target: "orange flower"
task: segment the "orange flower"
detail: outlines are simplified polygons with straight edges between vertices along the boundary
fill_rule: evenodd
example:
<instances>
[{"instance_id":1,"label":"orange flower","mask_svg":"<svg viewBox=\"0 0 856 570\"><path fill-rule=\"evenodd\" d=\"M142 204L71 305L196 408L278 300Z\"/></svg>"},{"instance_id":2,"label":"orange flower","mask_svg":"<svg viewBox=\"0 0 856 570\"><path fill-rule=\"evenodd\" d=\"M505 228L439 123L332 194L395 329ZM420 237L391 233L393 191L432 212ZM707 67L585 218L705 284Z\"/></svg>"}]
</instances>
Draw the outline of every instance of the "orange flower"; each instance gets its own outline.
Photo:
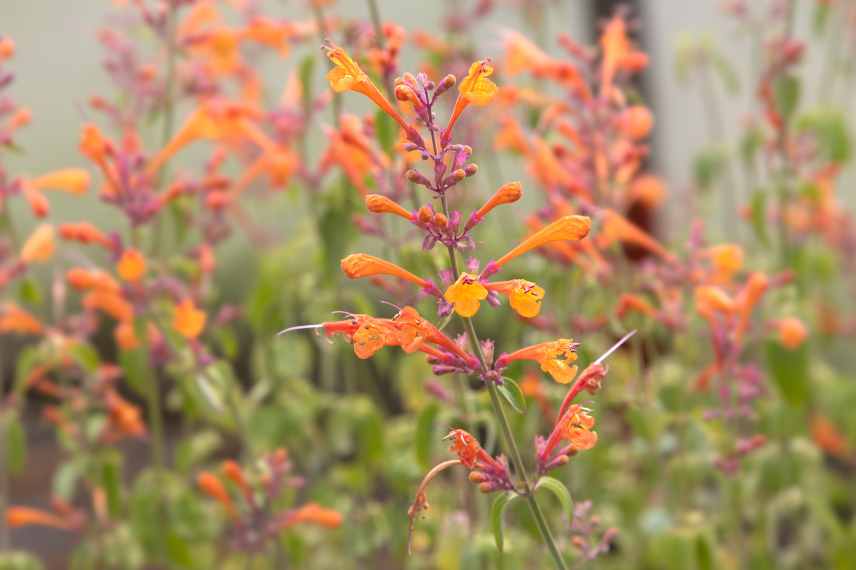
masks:
<instances>
[{"instance_id":1,"label":"orange flower","mask_svg":"<svg viewBox=\"0 0 856 570\"><path fill-rule=\"evenodd\" d=\"M449 286L444 294L445 300L452 304L456 313L462 317L469 318L476 314L480 306L480 302L488 296L488 291L484 285L480 282L477 275L466 273L461 273L456 282Z\"/></svg>"},{"instance_id":2,"label":"orange flower","mask_svg":"<svg viewBox=\"0 0 856 570\"><path fill-rule=\"evenodd\" d=\"M514 203L520 199L522 195L522 187L521 183L516 181L505 184L499 188L483 206L473 213L467 224L467 230L478 223L491 211L499 205Z\"/></svg>"},{"instance_id":3,"label":"orange flower","mask_svg":"<svg viewBox=\"0 0 856 570\"><path fill-rule=\"evenodd\" d=\"M341 514L334 510L325 508L315 503L309 503L298 508L289 519L287 526L299 523L309 523L330 529L335 529L341 526L343 518Z\"/></svg>"},{"instance_id":4,"label":"orange flower","mask_svg":"<svg viewBox=\"0 0 856 570\"><path fill-rule=\"evenodd\" d=\"M348 256L341 260L340 266L344 274L351 279L355 279L381 275L390 275L418 285L424 288L430 288L432 284L428 281L419 277L391 262L363 253L357 253Z\"/></svg>"},{"instance_id":5,"label":"orange flower","mask_svg":"<svg viewBox=\"0 0 856 570\"><path fill-rule=\"evenodd\" d=\"M575 450L583 451L593 448L597 442L598 438L597 432L591 431L595 424L595 419L581 406L577 404L572 404L568 409L562 419L562 437L570 442L573 446Z\"/></svg>"},{"instance_id":6,"label":"orange flower","mask_svg":"<svg viewBox=\"0 0 856 570\"><path fill-rule=\"evenodd\" d=\"M622 241L639 246L659 256L669 262L674 262L676 258L649 234L621 215L610 209L603 209L604 223L602 230L598 238L599 247L604 248L617 241Z\"/></svg>"},{"instance_id":7,"label":"orange flower","mask_svg":"<svg viewBox=\"0 0 856 570\"><path fill-rule=\"evenodd\" d=\"M663 182L659 177L649 174L643 174L635 179L631 184L629 195L630 201L637 201L650 208L657 207L664 199L666 192Z\"/></svg>"},{"instance_id":8,"label":"orange flower","mask_svg":"<svg viewBox=\"0 0 856 570\"><path fill-rule=\"evenodd\" d=\"M241 177L235 184L234 193L239 194L245 189L259 176L263 174L267 176L271 187L285 189L298 166L298 159L295 153L288 149L275 144L272 140L273 148L269 148L245 170ZM259 133L267 138L260 130Z\"/></svg>"},{"instance_id":9,"label":"orange flower","mask_svg":"<svg viewBox=\"0 0 856 570\"><path fill-rule=\"evenodd\" d=\"M573 364L577 359L576 350L577 344L571 339L564 338L525 347L510 354L504 354L497 361L497 367L505 367L511 362L519 360L531 360L539 363L541 370L547 373L556 381L561 384L571 383L577 372L577 366Z\"/></svg>"},{"instance_id":10,"label":"orange flower","mask_svg":"<svg viewBox=\"0 0 856 570\"><path fill-rule=\"evenodd\" d=\"M849 444L846 438L838 428L826 417L819 415L814 415L811 420L810 430L812 438L819 448L833 456L841 458L847 457L850 452Z\"/></svg>"},{"instance_id":11,"label":"orange flower","mask_svg":"<svg viewBox=\"0 0 856 570\"><path fill-rule=\"evenodd\" d=\"M0 333L15 333L25 335L37 335L43 333L43 326L35 317L11 303L5 303L0 309Z\"/></svg>"},{"instance_id":12,"label":"orange flower","mask_svg":"<svg viewBox=\"0 0 856 570\"><path fill-rule=\"evenodd\" d=\"M733 299L721 288L714 286L702 286L695 289L695 295L696 309L700 315L706 318L712 318L715 313L728 314L735 312L737 306Z\"/></svg>"},{"instance_id":13,"label":"orange flower","mask_svg":"<svg viewBox=\"0 0 856 570\"><path fill-rule=\"evenodd\" d=\"M478 441L470 434L466 431L461 429L453 429L445 438L451 440L450 451L454 452L459 458L462 465L469 469L473 469L476 465L477 460L482 453L484 453Z\"/></svg>"},{"instance_id":14,"label":"orange flower","mask_svg":"<svg viewBox=\"0 0 856 570\"><path fill-rule=\"evenodd\" d=\"M15 51L15 43L11 38L5 37L0 39L0 62L9 59L14 55Z\"/></svg>"},{"instance_id":15,"label":"orange flower","mask_svg":"<svg viewBox=\"0 0 856 570\"><path fill-rule=\"evenodd\" d=\"M130 248L124 250L117 264L117 271L120 277L126 281L133 282L139 281L145 273L146 269L146 262L141 252L136 249Z\"/></svg>"},{"instance_id":16,"label":"orange flower","mask_svg":"<svg viewBox=\"0 0 856 570\"><path fill-rule=\"evenodd\" d=\"M751 314L754 308L766 292L769 287L769 279L763 272L753 272L749 277L745 285L738 294L736 302L739 312L739 321L735 333L738 340L748 327Z\"/></svg>"},{"instance_id":17,"label":"orange flower","mask_svg":"<svg viewBox=\"0 0 856 570\"><path fill-rule=\"evenodd\" d=\"M175 306L173 324L174 329L187 339L196 339L204 329L207 318L206 313L196 308L195 304L191 298L186 298Z\"/></svg>"},{"instance_id":18,"label":"orange flower","mask_svg":"<svg viewBox=\"0 0 856 570\"><path fill-rule=\"evenodd\" d=\"M27 185L32 188L38 190L43 190L54 189L78 195L85 194L90 184L90 174L85 170L72 168L55 171L48 173L28 181Z\"/></svg>"},{"instance_id":19,"label":"orange flower","mask_svg":"<svg viewBox=\"0 0 856 570\"><path fill-rule=\"evenodd\" d=\"M802 345L808 334L805 326L801 320L797 318L790 317L778 321L777 326L780 343L785 347L791 350L795 349Z\"/></svg>"},{"instance_id":20,"label":"orange flower","mask_svg":"<svg viewBox=\"0 0 856 570\"><path fill-rule=\"evenodd\" d=\"M45 526L66 530L70 530L72 526L69 522L55 514L38 509L20 506L11 506L6 511L6 524L10 527L15 528L32 525Z\"/></svg>"},{"instance_id":21,"label":"orange flower","mask_svg":"<svg viewBox=\"0 0 856 570\"><path fill-rule=\"evenodd\" d=\"M139 408L129 402L123 398L113 390L109 390L105 397L105 404L108 411L110 424L118 435L126 435L135 437L139 437L145 435L146 431L145 425L142 420Z\"/></svg>"},{"instance_id":22,"label":"orange flower","mask_svg":"<svg viewBox=\"0 0 856 570\"><path fill-rule=\"evenodd\" d=\"M626 293L621 295L617 304L616 314L619 318L623 318L626 314L632 311L638 312L650 317L655 317L657 313L653 306L645 299L638 295Z\"/></svg>"},{"instance_id":23,"label":"orange flower","mask_svg":"<svg viewBox=\"0 0 856 570\"><path fill-rule=\"evenodd\" d=\"M516 279L508 281L495 282L487 285L488 289L500 292L508 296L511 307L521 316L527 318L533 318L539 314L541 306L541 302L545 293L544 289L536 284L526 280L520 279Z\"/></svg>"},{"instance_id":24,"label":"orange flower","mask_svg":"<svg viewBox=\"0 0 856 570\"><path fill-rule=\"evenodd\" d=\"M500 267L509 261L531 250L556 241L579 241L588 235L591 224L591 219L585 216L575 215L564 216L544 227L530 236L495 262L496 267Z\"/></svg>"},{"instance_id":25,"label":"orange flower","mask_svg":"<svg viewBox=\"0 0 856 570\"><path fill-rule=\"evenodd\" d=\"M75 289L79 291L92 290L99 290L114 294L118 294L120 290L119 284L108 274L98 269L71 268L66 272L66 281Z\"/></svg>"},{"instance_id":26,"label":"orange flower","mask_svg":"<svg viewBox=\"0 0 856 570\"><path fill-rule=\"evenodd\" d=\"M23 190L23 194L34 215L38 218L42 218L46 217L50 209L50 205L47 199L43 193L24 184Z\"/></svg>"},{"instance_id":27,"label":"orange flower","mask_svg":"<svg viewBox=\"0 0 856 570\"><path fill-rule=\"evenodd\" d=\"M459 94L448 123L442 134L441 141L444 146L450 140L452 129L462 113L471 103L480 106L487 105L497 93L498 88L489 78L493 73L494 69L489 59L475 61L470 67L467 76L459 83Z\"/></svg>"},{"instance_id":28,"label":"orange flower","mask_svg":"<svg viewBox=\"0 0 856 570\"><path fill-rule=\"evenodd\" d=\"M27 264L48 261L52 256L55 250L54 233L53 226L46 224L41 224L29 237L22 248L20 255L22 261Z\"/></svg>"},{"instance_id":29,"label":"orange flower","mask_svg":"<svg viewBox=\"0 0 856 570\"><path fill-rule=\"evenodd\" d=\"M742 268L744 260L744 254L743 250L739 245L733 244L724 244L708 248L705 253L711 260L715 273L714 278L717 283L726 283Z\"/></svg>"},{"instance_id":30,"label":"orange flower","mask_svg":"<svg viewBox=\"0 0 856 570\"><path fill-rule=\"evenodd\" d=\"M365 203L368 210L373 213L382 214L387 213L396 215L410 221L414 218L411 213L398 203L385 196L374 194L369 194L365 196Z\"/></svg>"},{"instance_id":31,"label":"orange flower","mask_svg":"<svg viewBox=\"0 0 856 570\"><path fill-rule=\"evenodd\" d=\"M402 117L355 61L341 48L328 41L323 47L324 52L334 66L328 73L327 77L330 87L336 92L353 91L365 95L382 110L392 117L402 128L409 131L413 129Z\"/></svg>"},{"instance_id":32,"label":"orange flower","mask_svg":"<svg viewBox=\"0 0 856 570\"><path fill-rule=\"evenodd\" d=\"M95 289L84 297L83 302L84 307L88 310L98 310L112 317L119 322L130 321L133 317L134 313L133 306L118 293L103 289Z\"/></svg>"},{"instance_id":33,"label":"orange flower","mask_svg":"<svg viewBox=\"0 0 856 570\"><path fill-rule=\"evenodd\" d=\"M197 477L197 485L201 491L221 503L231 518L237 518L237 512L234 504L225 487L219 479L211 473L206 471L201 471Z\"/></svg>"},{"instance_id":34,"label":"orange flower","mask_svg":"<svg viewBox=\"0 0 856 570\"><path fill-rule=\"evenodd\" d=\"M645 138L650 133L654 122L652 113L645 107L641 105L634 105L623 110L618 119L618 126L622 133L633 140L639 140Z\"/></svg>"},{"instance_id":35,"label":"orange flower","mask_svg":"<svg viewBox=\"0 0 856 570\"><path fill-rule=\"evenodd\" d=\"M250 495L252 491L247 481L244 473L239 464L233 460L225 460L222 465L223 474L238 487L246 496Z\"/></svg>"},{"instance_id":36,"label":"orange flower","mask_svg":"<svg viewBox=\"0 0 856 570\"><path fill-rule=\"evenodd\" d=\"M623 70L632 71L643 69L647 64L647 56L643 53L636 50L627 35L627 25L625 19L620 15L615 15L606 25L600 40L602 52L601 83L601 95L606 97L610 93L613 80L616 73Z\"/></svg>"},{"instance_id":37,"label":"orange flower","mask_svg":"<svg viewBox=\"0 0 856 570\"><path fill-rule=\"evenodd\" d=\"M351 337L355 354L359 359L366 359L371 357L379 350L385 346L389 346L395 344L394 337L391 330L384 320L366 316L364 316L361 321L358 327Z\"/></svg>"},{"instance_id":38,"label":"orange flower","mask_svg":"<svg viewBox=\"0 0 856 570\"><path fill-rule=\"evenodd\" d=\"M76 241L85 244L96 243L103 246L110 246L110 239L102 232L92 224L87 222L79 222L77 223L67 223L59 225L59 233L61 238L70 241Z\"/></svg>"}]
</instances>

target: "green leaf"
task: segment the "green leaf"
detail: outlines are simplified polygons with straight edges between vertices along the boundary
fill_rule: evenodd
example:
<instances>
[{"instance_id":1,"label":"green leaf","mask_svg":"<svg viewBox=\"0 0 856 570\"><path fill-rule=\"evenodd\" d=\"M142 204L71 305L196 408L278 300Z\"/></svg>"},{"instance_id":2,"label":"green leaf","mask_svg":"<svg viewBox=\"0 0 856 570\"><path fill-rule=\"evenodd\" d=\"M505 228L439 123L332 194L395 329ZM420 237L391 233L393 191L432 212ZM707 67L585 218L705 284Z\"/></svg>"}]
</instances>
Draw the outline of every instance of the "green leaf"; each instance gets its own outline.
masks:
<instances>
[{"instance_id":1,"label":"green leaf","mask_svg":"<svg viewBox=\"0 0 856 570\"><path fill-rule=\"evenodd\" d=\"M43 302L43 296L35 280L30 277L25 278L19 283L18 290L19 299L27 304L35 306L41 306Z\"/></svg>"},{"instance_id":2,"label":"green leaf","mask_svg":"<svg viewBox=\"0 0 856 570\"><path fill-rule=\"evenodd\" d=\"M375 115L374 125L377 137L381 147L387 155L391 156L394 148L396 131L391 117L383 111L379 110Z\"/></svg>"},{"instance_id":3,"label":"green leaf","mask_svg":"<svg viewBox=\"0 0 856 570\"><path fill-rule=\"evenodd\" d=\"M700 534L696 538L695 546L697 566L698 570L714 570L715 566L713 553L709 542L705 536Z\"/></svg>"},{"instance_id":4,"label":"green leaf","mask_svg":"<svg viewBox=\"0 0 856 570\"><path fill-rule=\"evenodd\" d=\"M21 472L26 464L27 446L25 431L17 415L13 413L1 419L6 448L6 464L10 473L17 474Z\"/></svg>"},{"instance_id":5,"label":"green leaf","mask_svg":"<svg viewBox=\"0 0 856 570\"><path fill-rule=\"evenodd\" d=\"M793 406L800 406L807 402L809 396L808 357L808 346L805 342L799 347L792 350L785 347L775 340L768 340L766 347L767 367L775 383L786 402Z\"/></svg>"},{"instance_id":6,"label":"green leaf","mask_svg":"<svg viewBox=\"0 0 856 570\"><path fill-rule=\"evenodd\" d=\"M714 186L724 171L726 160L726 152L719 146L710 146L700 152L693 162L693 174L696 186L703 191L708 191Z\"/></svg>"},{"instance_id":7,"label":"green leaf","mask_svg":"<svg viewBox=\"0 0 856 570\"><path fill-rule=\"evenodd\" d=\"M304 105L309 105L312 100L315 59L311 54L304 57L299 66L298 76L301 84L301 94Z\"/></svg>"},{"instance_id":8,"label":"green leaf","mask_svg":"<svg viewBox=\"0 0 856 570\"><path fill-rule=\"evenodd\" d=\"M542 476L535 487L535 491L543 487L549 491L557 498L561 505L564 512L570 520L573 516L573 502L570 493L565 485L557 479L547 476Z\"/></svg>"},{"instance_id":9,"label":"green leaf","mask_svg":"<svg viewBox=\"0 0 856 570\"><path fill-rule=\"evenodd\" d=\"M490 511L490 522L497 549L502 553L504 548L504 512L509 505L518 495L512 491L508 491L497 496L492 503Z\"/></svg>"},{"instance_id":10,"label":"green leaf","mask_svg":"<svg viewBox=\"0 0 856 570\"><path fill-rule=\"evenodd\" d=\"M110 453L105 455L101 465L101 484L106 494L108 507L111 517L118 519L121 512L121 482L120 463L121 459L118 453Z\"/></svg>"},{"instance_id":11,"label":"green leaf","mask_svg":"<svg viewBox=\"0 0 856 570\"><path fill-rule=\"evenodd\" d=\"M760 190L753 191L750 203L750 215L751 225L758 240L765 246L769 246L770 240L767 230L766 200L767 198L766 193Z\"/></svg>"},{"instance_id":12,"label":"green leaf","mask_svg":"<svg viewBox=\"0 0 856 570\"><path fill-rule=\"evenodd\" d=\"M524 395L518 384L512 379L508 377L503 377L503 384L498 384L497 388L499 392L512 408L519 413L524 413L526 408L526 400Z\"/></svg>"},{"instance_id":13,"label":"green leaf","mask_svg":"<svg viewBox=\"0 0 856 570\"><path fill-rule=\"evenodd\" d=\"M430 403L423 409L418 417L416 425L415 442L415 447L416 457L423 469L428 469L430 465L431 456L434 440L436 418L439 412L439 406L435 403Z\"/></svg>"},{"instance_id":14,"label":"green leaf","mask_svg":"<svg viewBox=\"0 0 856 570\"><path fill-rule=\"evenodd\" d=\"M784 74L775 81L773 85L773 93L777 110L782 116L785 121L789 121L793 116L799 104L801 93L801 82L797 76L790 74Z\"/></svg>"},{"instance_id":15,"label":"green leaf","mask_svg":"<svg viewBox=\"0 0 856 570\"><path fill-rule=\"evenodd\" d=\"M815 138L820 154L828 161L841 164L849 161L851 154L851 138L848 130L846 117L839 111L828 109L821 109L802 115L799 119L796 126L797 130L802 133L809 133Z\"/></svg>"}]
</instances>

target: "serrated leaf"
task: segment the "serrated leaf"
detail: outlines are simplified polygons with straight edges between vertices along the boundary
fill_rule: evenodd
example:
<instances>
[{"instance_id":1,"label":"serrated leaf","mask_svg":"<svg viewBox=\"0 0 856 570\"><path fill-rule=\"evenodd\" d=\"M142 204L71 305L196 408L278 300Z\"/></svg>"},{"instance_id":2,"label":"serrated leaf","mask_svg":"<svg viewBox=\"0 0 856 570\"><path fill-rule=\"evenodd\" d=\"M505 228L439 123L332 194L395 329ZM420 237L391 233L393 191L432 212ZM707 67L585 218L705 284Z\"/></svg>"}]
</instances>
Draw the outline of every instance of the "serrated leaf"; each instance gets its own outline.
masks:
<instances>
[{"instance_id":1,"label":"serrated leaf","mask_svg":"<svg viewBox=\"0 0 856 570\"><path fill-rule=\"evenodd\" d=\"M497 386L498 391L502 396L515 411L521 414L525 412L526 406L526 400L524 395L518 384L512 379L508 377L503 377L503 383L498 385Z\"/></svg>"},{"instance_id":2,"label":"serrated leaf","mask_svg":"<svg viewBox=\"0 0 856 570\"><path fill-rule=\"evenodd\" d=\"M805 342L796 349L788 349L775 340L769 340L766 347L767 367L775 383L786 402L793 406L800 406L807 402L809 395L808 358L808 346Z\"/></svg>"},{"instance_id":3,"label":"serrated leaf","mask_svg":"<svg viewBox=\"0 0 856 570\"><path fill-rule=\"evenodd\" d=\"M421 412L417 419L414 445L417 459L423 469L429 469L432 450L435 439L435 427L436 421L439 411L439 406L435 403L430 403Z\"/></svg>"},{"instance_id":4,"label":"serrated leaf","mask_svg":"<svg viewBox=\"0 0 856 570\"><path fill-rule=\"evenodd\" d=\"M560 480L547 476L542 476L539 480L535 487L536 492L539 489L544 488L551 492L559 502L568 519L572 519L573 515L573 500L566 486Z\"/></svg>"}]
</instances>

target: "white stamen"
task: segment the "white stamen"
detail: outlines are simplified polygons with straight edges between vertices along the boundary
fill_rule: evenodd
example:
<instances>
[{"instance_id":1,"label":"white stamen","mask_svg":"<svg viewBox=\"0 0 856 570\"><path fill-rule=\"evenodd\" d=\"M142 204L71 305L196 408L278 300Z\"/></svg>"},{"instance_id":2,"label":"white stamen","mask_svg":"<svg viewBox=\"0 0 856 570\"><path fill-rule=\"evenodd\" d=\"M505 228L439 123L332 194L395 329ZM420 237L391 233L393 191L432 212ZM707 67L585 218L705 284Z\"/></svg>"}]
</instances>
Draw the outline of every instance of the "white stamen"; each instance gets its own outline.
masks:
<instances>
[{"instance_id":1,"label":"white stamen","mask_svg":"<svg viewBox=\"0 0 856 570\"><path fill-rule=\"evenodd\" d=\"M325 325L321 324L309 324L307 325L299 325L290 327L282 330L277 333L277 336L280 336L286 333L298 330L315 329L321 328Z\"/></svg>"},{"instance_id":2,"label":"white stamen","mask_svg":"<svg viewBox=\"0 0 856 570\"><path fill-rule=\"evenodd\" d=\"M634 335L636 334L637 330L632 330L623 337L618 341L609 349L598 358L593 364L600 364L608 357L619 348Z\"/></svg>"}]
</instances>

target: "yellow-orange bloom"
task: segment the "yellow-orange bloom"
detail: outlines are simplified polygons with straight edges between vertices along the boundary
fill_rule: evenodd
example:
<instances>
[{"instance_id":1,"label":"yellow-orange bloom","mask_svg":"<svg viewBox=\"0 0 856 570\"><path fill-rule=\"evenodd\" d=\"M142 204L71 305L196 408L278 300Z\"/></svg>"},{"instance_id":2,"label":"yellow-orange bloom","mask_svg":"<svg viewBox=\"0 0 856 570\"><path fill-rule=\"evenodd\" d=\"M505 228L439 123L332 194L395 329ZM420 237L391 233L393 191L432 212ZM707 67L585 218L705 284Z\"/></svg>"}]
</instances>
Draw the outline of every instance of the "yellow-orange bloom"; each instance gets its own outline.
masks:
<instances>
[{"instance_id":1,"label":"yellow-orange bloom","mask_svg":"<svg viewBox=\"0 0 856 570\"><path fill-rule=\"evenodd\" d=\"M175 308L174 312L173 325L174 329L187 339L194 339L198 337L204 329L207 318L206 313L196 308L195 304L191 298L184 298Z\"/></svg>"},{"instance_id":2,"label":"yellow-orange bloom","mask_svg":"<svg viewBox=\"0 0 856 570\"><path fill-rule=\"evenodd\" d=\"M510 354L502 355L496 363L503 366L513 361L520 360L531 360L539 363L541 370L547 373L556 381L562 384L570 383L577 374L577 366L573 363L577 360L576 349L576 343L571 339L564 338L541 343L520 349Z\"/></svg>"},{"instance_id":3,"label":"yellow-orange bloom","mask_svg":"<svg viewBox=\"0 0 856 570\"><path fill-rule=\"evenodd\" d=\"M70 286L79 291L94 290L100 290L115 294L118 294L120 290L119 284L108 274L98 269L72 268L66 272L66 280Z\"/></svg>"},{"instance_id":4,"label":"yellow-orange bloom","mask_svg":"<svg viewBox=\"0 0 856 570\"><path fill-rule=\"evenodd\" d=\"M43 330L43 326L35 317L11 303L5 303L0 309L0 333L10 333L39 335Z\"/></svg>"},{"instance_id":5,"label":"yellow-orange bloom","mask_svg":"<svg viewBox=\"0 0 856 570\"><path fill-rule=\"evenodd\" d=\"M20 254L21 259L24 263L28 263L46 262L51 258L55 250L54 231L53 226L47 224L43 224L38 227L30 236L24 244Z\"/></svg>"},{"instance_id":6,"label":"yellow-orange bloom","mask_svg":"<svg viewBox=\"0 0 856 570\"><path fill-rule=\"evenodd\" d=\"M795 349L802 345L808 335L807 329L801 320L797 318L791 317L778 321L777 326L780 343L785 347L791 350Z\"/></svg>"},{"instance_id":7,"label":"yellow-orange bloom","mask_svg":"<svg viewBox=\"0 0 856 570\"><path fill-rule=\"evenodd\" d=\"M850 453L850 447L846 438L838 427L827 418L821 415L814 415L811 420L810 430L812 438L818 447L831 455L841 458L848 456Z\"/></svg>"},{"instance_id":8,"label":"yellow-orange bloom","mask_svg":"<svg viewBox=\"0 0 856 570\"><path fill-rule=\"evenodd\" d=\"M82 169L71 168L54 171L35 178L28 181L27 185L32 188L38 190L58 190L78 195L84 194L87 191L90 184L90 176L88 172Z\"/></svg>"},{"instance_id":9,"label":"yellow-orange bloom","mask_svg":"<svg viewBox=\"0 0 856 570\"><path fill-rule=\"evenodd\" d=\"M725 291L718 287L714 286L702 286L696 288L695 293L696 309L698 313L706 318L711 318L715 313L730 314L736 310L737 306L735 302Z\"/></svg>"},{"instance_id":10,"label":"yellow-orange bloom","mask_svg":"<svg viewBox=\"0 0 856 570\"><path fill-rule=\"evenodd\" d=\"M388 197L377 194L369 194L365 196L365 203L368 210L373 213L380 214L388 213L393 214L408 220L412 219L412 214L402 206Z\"/></svg>"},{"instance_id":11,"label":"yellow-orange bloom","mask_svg":"<svg viewBox=\"0 0 856 570\"><path fill-rule=\"evenodd\" d=\"M118 293L102 289L95 289L83 298L83 305L88 310L99 310L120 322L128 321L132 319L134 313L133 306L120 295Z\"/></svg>"},{"instance_id":12,"label":"yellow-orange bloom","mask_svg":"<svg viewBox=\"0 0 856 570\"><path fill-rule=\"evenodd\" d=\"M396 277L424 287L430 286L430 282L421 278L393 263L367 254L357 253L348 256L341 260L340 266L345 275L351 279L355 279L381 275L387 275Z\"/></svg>"},{"instance_id":13,"label":"yellow-orange bloom","mask_svg":"<svg viewBox=\"0 0 856 570\"><path fill-rule=\"evenodd\" d=\"M146 262L141 252L136 249L131 248L124 250L117 264L117 271L120 277L126 281L133 282L139 281L145 273L146 269Z\"/></svg>"},{"instance_id":14,"label":"yellow-orange bloom","mask_svg":"<svg viewBox=\"0 0 856 570\"><path fill-rule=\"evenodd\" d=\"M707 249L706 253L711 260L715 274L714 278L718 282L722 283L727 282L743 267L744 257L743 249L739 245L733 244L721 244Z\"/></svg>"},{"instance_id":15,"label":"yellow-orange bloom","mask_svg":"<svg viewBox=\"0 0 856 570\"><path fill-rule=\"evenodd\" d=\"M391 330L384 321L370 317L364 317L356 331L353 334L351 338L355 354L358 358L363 359L369 358L382 348L389 345L394 344L394 336Z\"/></svg>"},{"instance_id":16,"label":"yellow-orange bloom","mask_svg":"<svg viewBox=\"0 0 856 570\"><path fill-rule=\"evenodd\" d=\"M618 119L618 125L623 134L633 140L639 140L645 138L650 132L653 126L654 121L652 113L644 106L640 105L636 105L627 108L621 113Z\"/></svg>"},{"instance_id":17,"label":"yellow-orange bloom","mask_svg":"<svg viewBox=\"0 0 856 570\"><path fill-rule=\"evenodd\" d=\"M513 279L515 280L504 281L491 283L487 285L488 289L499 292L508 296L509 303L513 310L523 317L528 318L532 318L538 315L540 311L542 301L545 293L544 289L532 282L522 279Z\"/></svg>"},{"instance_id":18,"label":"yellow-orange bloom","mask_svg":"<svg viewBox=\"0 0 856 570\"><path fill-rule=\"evenodd\" d=\"M598 440L598 434L592 430L595 424L595 419L583 407L578 404L572 404L568 409L562 419L562 437L571 443L575 450L582 451L590 449L594 447Z\"/></svg>"},{"instance_id":19,"label":"yellow-orange bloom","mask_svg":"<svg viewBox=\"0 0 856 570\"><path fill-rule=\"evenodd\" d=\"M475 61L470 67L467 75L459 84L459 94L448 123L443 132L441 139L444 144L449 140L453 127L467 106L474 104L480 106L487 105L497 93L498 89L489 76L493 74L494 69L489 59Z\"/></svg>"},{"instance_id":20,"label":"yellow-orange bloom","mask_svg":"<svg viewBox=\"0 0 856 570\"><path fill-rule=\"evenodd\" d=\"M621 215L610 209L603 209L604 221L603 227L598 239L598 245L603 248L617 241L624 241L641 247L653 253L670 262L675 262L675 257L671 253L649 234Z\"/></svg>"},{"instance_id":21,"label":"yellow-orange bloom","mask_svg":"<svg viewBox=\"0 0 856 570\"><path fill-rule=\"evenodd\" d=\"M92 224L87 222L78 222L76 223L67 223L59 225L59 234L62 239L79 242L85 244L96 243L103 246L110 246L110 241L106 234L102 232Z\"/></svg>"},{"instance_id":22,"label":"yellow-orange bloom","mask_svg":"<svg viewBox=\"0 0 856 570\"><path fill-rule=\"evenodd\" d=\"M579 241L588 235L592 221L588 216L573 215L567 215L549 224L527 238L514 248L493 263L499 268L509 261L531 250L542 246L548 243L558 241Z\"/></svg>"},{"instance_id":23,"label":"yellow-orange bloom","mask_svg":"<svg viewBox=\"0 0 856 570\"><path fill-rule=\"evenodd\" d=\"M467 273L461 273L456 282L449 286L444 294L445 300L452 304L456 313L462 317L469 318L476 314L480 306L480 302L488 296L488 291L484 285L480 282L478 276Z\"/></svg>"},{"instance_id":24,"label":"yellow-orange bloom","mask_svg":"<svg viewBox=\"0 0 856 570\"><path fill-rule=\"evenodd\" d=\"M365 95L382 110L392 117L400 126L406 130L412 129L361 68L342 48L331 43L327 42L323 47L325 53L334 66L326 75L331 88L336 92L353 91Z\"/></svg>"}]
</instances>

